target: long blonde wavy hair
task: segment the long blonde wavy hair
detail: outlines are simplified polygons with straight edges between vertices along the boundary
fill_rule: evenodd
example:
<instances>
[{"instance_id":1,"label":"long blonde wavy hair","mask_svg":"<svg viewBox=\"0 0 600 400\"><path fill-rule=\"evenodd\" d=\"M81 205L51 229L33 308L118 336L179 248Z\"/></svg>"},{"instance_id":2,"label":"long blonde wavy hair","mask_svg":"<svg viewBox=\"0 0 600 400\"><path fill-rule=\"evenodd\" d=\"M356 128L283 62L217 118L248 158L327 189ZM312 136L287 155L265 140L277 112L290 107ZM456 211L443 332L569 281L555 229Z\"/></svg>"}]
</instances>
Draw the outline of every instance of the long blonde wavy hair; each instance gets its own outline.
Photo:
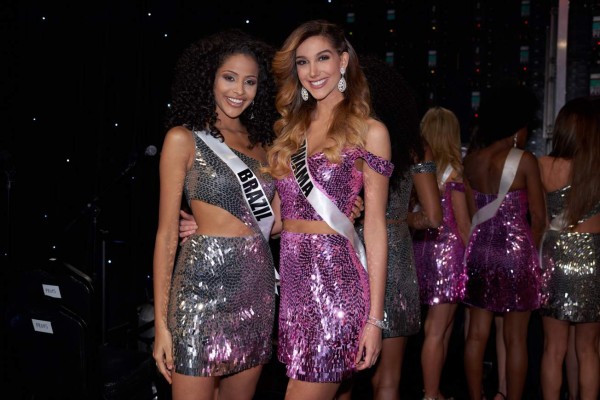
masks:
<instances>
[{"instance_id":1,"label":"long blonde wavy hair","mask_svg":"<svg viewBox=\"0 0 600 400\"><path fill-rule=\"evenodd\" d=\"M431 149L437 170L437 180L440 182L445 169L449 165L457 172L459 176L462 176L462 159L460 147L461 146L460 125L456 115L451 111L442 107L431 107L424 115L421 121L421 134L428 144Z\"/></svg>"},{"instance_id":2,"label":"long blonde wavy hair","mask_svg":"<svg viewBox=\"0 0 600 400\"><path fill-rule=\"evenodd\" d=\"M290 160L292 155L297 152L302 144L311 121L311 115L317 104L316 100L310 96L308 101L302 100L300 92L301 87L296 68L296 50L306 39L316 36L324 36L340 56L344 51L350 55L345 74L347 85L343 100L334 108L332 122L327 133L328 138L332 138L335 144L323 150L325 155L331 162L339 162L342 149L349 146L364 146L365 136L368 129L368 120L371 114L370 94L366 79L360 67L357 54L345 37L342 29L336 25L322 20L304 22L290 34L279 51L275 54L272 65L272 71L278 86L278 92L276 96L276 107L281 116L274 124L276 139L267 154L269 165L265 170L276 178L285 177L290 171Z\"/></svg>"}]
</instances>

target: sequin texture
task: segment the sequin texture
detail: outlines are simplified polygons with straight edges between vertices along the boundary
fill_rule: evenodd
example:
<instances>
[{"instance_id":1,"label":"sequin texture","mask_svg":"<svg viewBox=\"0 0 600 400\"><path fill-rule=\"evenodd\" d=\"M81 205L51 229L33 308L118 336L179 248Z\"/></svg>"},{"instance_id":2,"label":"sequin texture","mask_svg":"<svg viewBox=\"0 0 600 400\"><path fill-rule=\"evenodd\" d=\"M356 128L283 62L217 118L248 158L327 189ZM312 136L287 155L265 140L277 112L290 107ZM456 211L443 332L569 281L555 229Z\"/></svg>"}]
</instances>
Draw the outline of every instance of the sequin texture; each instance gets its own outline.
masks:
<instances>
[{"instance_id":1,"label":"sequin texture","mask_svg":"<svg viewBox=\"0 0 600 400\"><path fill-rule=\"evenodd\" d=\"M409 336L419 332L421 325L421 309L419 299L419 290L413 250L412 240L408 226L406 222L413 183L412 175L420 173L436 173L435 163L431 161L412 165L409 173L404 175L395 187L390 187L388 202L386 213L386 219L396 221L387 225L388 235L388 264L384 308L384 319L388 324L388 329L382 330L383 338L391 338L401 336ZM364 225L358 225L357 229L362 239L364 232Z\"/></svg>"},{"instance_id":2,"label":"sequin texture","mask_svg":"<svg viewBox=\"0 0 600 400\"><path fill-rule=\"evenodd\" d=\"M600 274L598 270L600 263L600 234L549 230L545 233L542 246L542 266L544 273L543 286L542 290L543 300L541 315L571 322L580 323L600 322ZM570 188L566 188L548 193L546 199L548 214L550 218L556 217L564 207L566 196ZM587 218L600 212L600 204L585 217Z\"/></svg>"},{"instance_id":3,"label":"sequin texture","mask_svg":"<svg viewBox=\"0 0 600 400\"><path fill-rule=\"evenodd\" d=\"M515 190L507 194L494 217L478 225L473 231L466 249L466 266L468 278L464 303L494 312L527 311L538 309L540 302L541 270L539 264L539 256L534 244L527 220L528 203L526 190ZM497 194L485 194L473 190L476 205L479 209L496 198Z\"/></svg>"},{"instance_id":4,"label":"sequin texture","mask_svg":"<svg viewBox=\"0 0 600 400\"><path fill-rule=\"evenodd\" d=\"M272 351L272 333L275 311L275 283L273 259L268 242L264 238L253 218L233 171L225 164L200 139L196 138L196 159L185 180L185 190L188 200L199 199L227 210L255 231L253 235L242 237L214 237L202 235L192 235L181 247L173 273L168 313L168 325L173 338L173 350L176 373L194 376L218 376L230 374L269 362ZM274 184L270 177L259 172L260 165L258 161L237 152L239 157L255 172L269 200L274 196Z\"/></svg>"},{"instance_id":5,"label":"sequin texture","mask_svg":"<svg viewBox=\"0 0 600 400\"><path fill-rule=\"evenodd\" d=\"M294 233L283 231L281 236L280 253L281 295L280 299L278 359L285 364L287 376L294 379L312 382L339 382L351 376L355 369L355 359L358 348L359 335L366 321L370 304L368 277L349 241L341 235ZM362 149L353 148L343 150L341 163L333 164L321 153L317 153L308 158L308 165L315 184L332 199L341 211L349 215L355 200L362 187L362 172L355 169L355 161L361 157L376 171L389 176L393 168L392 164ZM275 182L281 201L281 219L322 220L300 191L292 174Z\"/></svg>"},{"instance_id":6,"label":"sequin texture","mask_svg":"<svg viewBox=\"0 0 600 400\"><path fill-rule=\"evenodd\" d=\"M464 298L466 279L466 273L464 265L464 254L465 248L458 229L452 205L452 191L464 192L464 184L457 182L446 182L441 199L441 205L443 216L442 224L437 229L416 230L413 235L413 244L420 290L420 296L422 304L431 305L461 302Z\"/></svg>"}]
</instances>

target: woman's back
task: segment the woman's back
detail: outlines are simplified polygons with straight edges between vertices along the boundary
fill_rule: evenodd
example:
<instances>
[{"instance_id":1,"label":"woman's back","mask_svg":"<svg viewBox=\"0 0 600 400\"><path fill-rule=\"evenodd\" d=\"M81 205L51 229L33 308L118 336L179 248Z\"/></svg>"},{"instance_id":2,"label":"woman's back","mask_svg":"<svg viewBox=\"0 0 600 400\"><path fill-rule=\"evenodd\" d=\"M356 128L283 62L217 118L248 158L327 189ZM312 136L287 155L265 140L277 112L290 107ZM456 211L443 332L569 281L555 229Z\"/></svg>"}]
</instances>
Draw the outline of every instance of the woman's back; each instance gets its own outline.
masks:
<instances>
[{"instance_id":1,"label":"woman's back","mask_svg":"<svg viewBox=\"0 0 600 400\"><path fill-rule=\"evenodd\" d=\"M500 182L505 162L509 152L510 148L498 146L494 145L481 149L476 150L472 153L467 155L464 160L464 174L471 188L481 193L490 194L497 194L499 190ZM523 158L518 167L516 175L509 191L512 191L526 188L526 174L523 161ZM525 153L522 158L527 157Z\"/></svg>"}]
</instances>

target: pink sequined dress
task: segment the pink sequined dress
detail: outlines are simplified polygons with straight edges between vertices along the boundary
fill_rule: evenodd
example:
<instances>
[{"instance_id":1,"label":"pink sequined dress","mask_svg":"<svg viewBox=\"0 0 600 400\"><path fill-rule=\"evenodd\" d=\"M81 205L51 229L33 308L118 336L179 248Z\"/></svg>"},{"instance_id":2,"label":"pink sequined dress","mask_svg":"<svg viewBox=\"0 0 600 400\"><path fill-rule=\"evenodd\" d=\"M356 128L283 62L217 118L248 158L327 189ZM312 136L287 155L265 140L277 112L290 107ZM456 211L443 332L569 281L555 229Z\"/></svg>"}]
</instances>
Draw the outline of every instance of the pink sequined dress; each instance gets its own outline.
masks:
<instances>
[{"instance_id":1,"label":"pink sequined dress","mask_svg":"<svg viewBox=\"0 0 600 400\"><path fill-rule=\"evenodd\" d=\"M443 218L442 224L437 229L416 230L413 235L413 246L420 292L421 304L431 305L461 302L464 298L466 278L466 273L464 265L464 254L465 248L458 229L452 205L452 191L464 192L464 184L457 182L446 182L441 199Z\"/></svg>"},{"instance_id":2,"label":"pink sequined dress","mask_svg":"<svg viewBox=\"0 0 600 400\"><path fill-rule=\"evenodd\" d=\"M350 242L342 235L297 233L282 231L280 245L280 294L278 359L286 365L287 376L297 380L313 382L339 382L351 376L353 372L360 333L368 315L370 304L370 293L367 273L360 262ZM374 170L389 177L393 169L392 163L359 148L350 148L343 151L340 163L331 163L322 152L308 157L308 166L316 187L325 193L345 215L350 215L355 200L363 186L363 173L355 168L355 160L362 158ZM281 219L286 220L305 220L318 221L323 220L307 201L291 173L287 177L276 181L276 187L281 200Z\"/></svg>"},{"instance_id":3,"label":"pink sequined dress","mask_svg":"<svg viewBox=\"0 0 600 400\"><path fill-rule=\"evenodd\" d=\"M464 303L494 312L529 311L539 308L540 304L541 271L538 254L532 236L531 230L527 220L528 202L526 189L508 192L494 217L478 225L473 231L466 249L466 264L468 279ZM497 198L497 194L485 194L473 190L476 206L480 208Z\"/></svg>"}]
</instances>

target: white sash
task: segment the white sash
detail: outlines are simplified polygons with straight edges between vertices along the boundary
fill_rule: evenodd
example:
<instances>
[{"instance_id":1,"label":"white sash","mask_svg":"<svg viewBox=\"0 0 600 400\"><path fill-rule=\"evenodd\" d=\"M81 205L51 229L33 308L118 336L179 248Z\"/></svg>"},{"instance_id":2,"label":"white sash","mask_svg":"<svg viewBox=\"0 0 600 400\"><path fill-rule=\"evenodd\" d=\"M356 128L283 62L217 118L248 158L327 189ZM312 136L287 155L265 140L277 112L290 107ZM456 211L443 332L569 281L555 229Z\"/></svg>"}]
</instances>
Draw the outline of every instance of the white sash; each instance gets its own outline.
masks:
<instances>
[{"instance_id":1,"label":"white sash","mask_svg":"<svg viewBox=\"0 0 600 400\"><path fill-rule=\"evenodd\" d=\"M302 192L308 201L315 210L331 228L348 239L352 245L361 263L366 271L367 265L366 252L364 246L353 225L347 216L340 211L333 201L332 201L320 190L314 184L308 167L307 158L307 141L305 140L298 152L291 157L292 170L296 180Z\"/></svg>"},{"instance_id":2,"label":"white sash","mask_svg":"<svg viewBox=\"0 0 600 400\"><path fill-rule=\"evenodd\" d=\"M250 168L235 154L227 144L204 131L196 131L195 134L227 165L231 168L240 183L241 189L248 206L266 241L268 242L270 238L270 234L274 221L274 214L269 201L265 194L260 182ZM278 294L277 286L279 285L280 275L275 267L274 271L276 282L274 291Z\"/></svg>"},{"instance_id":3,"label":"white sash","mask_svg":"<svg viewBox=\"0 0 600 400\"><path fill-rule=\"evenodd\" d=\"M449 164L444 171L443 176L442 174L441 180L439 186L442 187L450 176L453 170L452 166Z\"/></svg>"},{"instance_id":4,"label":"white sash","mask_svg":"<svg viewBox=\"0 0 600 400\"><path fill-rule=\"evenodd\" d=\"M274 222L274 214L269 201L259 181L253 172L231 149L227 144L204 131L196 132L196 135L203 140L205 144L231 168L238 180L248 206L264 237L268 241L270 237L270 233Z\"/></svg>"},{"instance_id":5,"label":"white sash","mask_svg":"<svg viewBox=\"0 0 600 400\"><path fill-rule=\"evenodd\" d=\"M487 204L476 212L472 217L471 232L472 233L475 227L493 217L496 213L514 180L519 163L524 151L517 148L511 148L505 161L501 177L498 195L495 200Z\"/></svg>"}]
</instances>

